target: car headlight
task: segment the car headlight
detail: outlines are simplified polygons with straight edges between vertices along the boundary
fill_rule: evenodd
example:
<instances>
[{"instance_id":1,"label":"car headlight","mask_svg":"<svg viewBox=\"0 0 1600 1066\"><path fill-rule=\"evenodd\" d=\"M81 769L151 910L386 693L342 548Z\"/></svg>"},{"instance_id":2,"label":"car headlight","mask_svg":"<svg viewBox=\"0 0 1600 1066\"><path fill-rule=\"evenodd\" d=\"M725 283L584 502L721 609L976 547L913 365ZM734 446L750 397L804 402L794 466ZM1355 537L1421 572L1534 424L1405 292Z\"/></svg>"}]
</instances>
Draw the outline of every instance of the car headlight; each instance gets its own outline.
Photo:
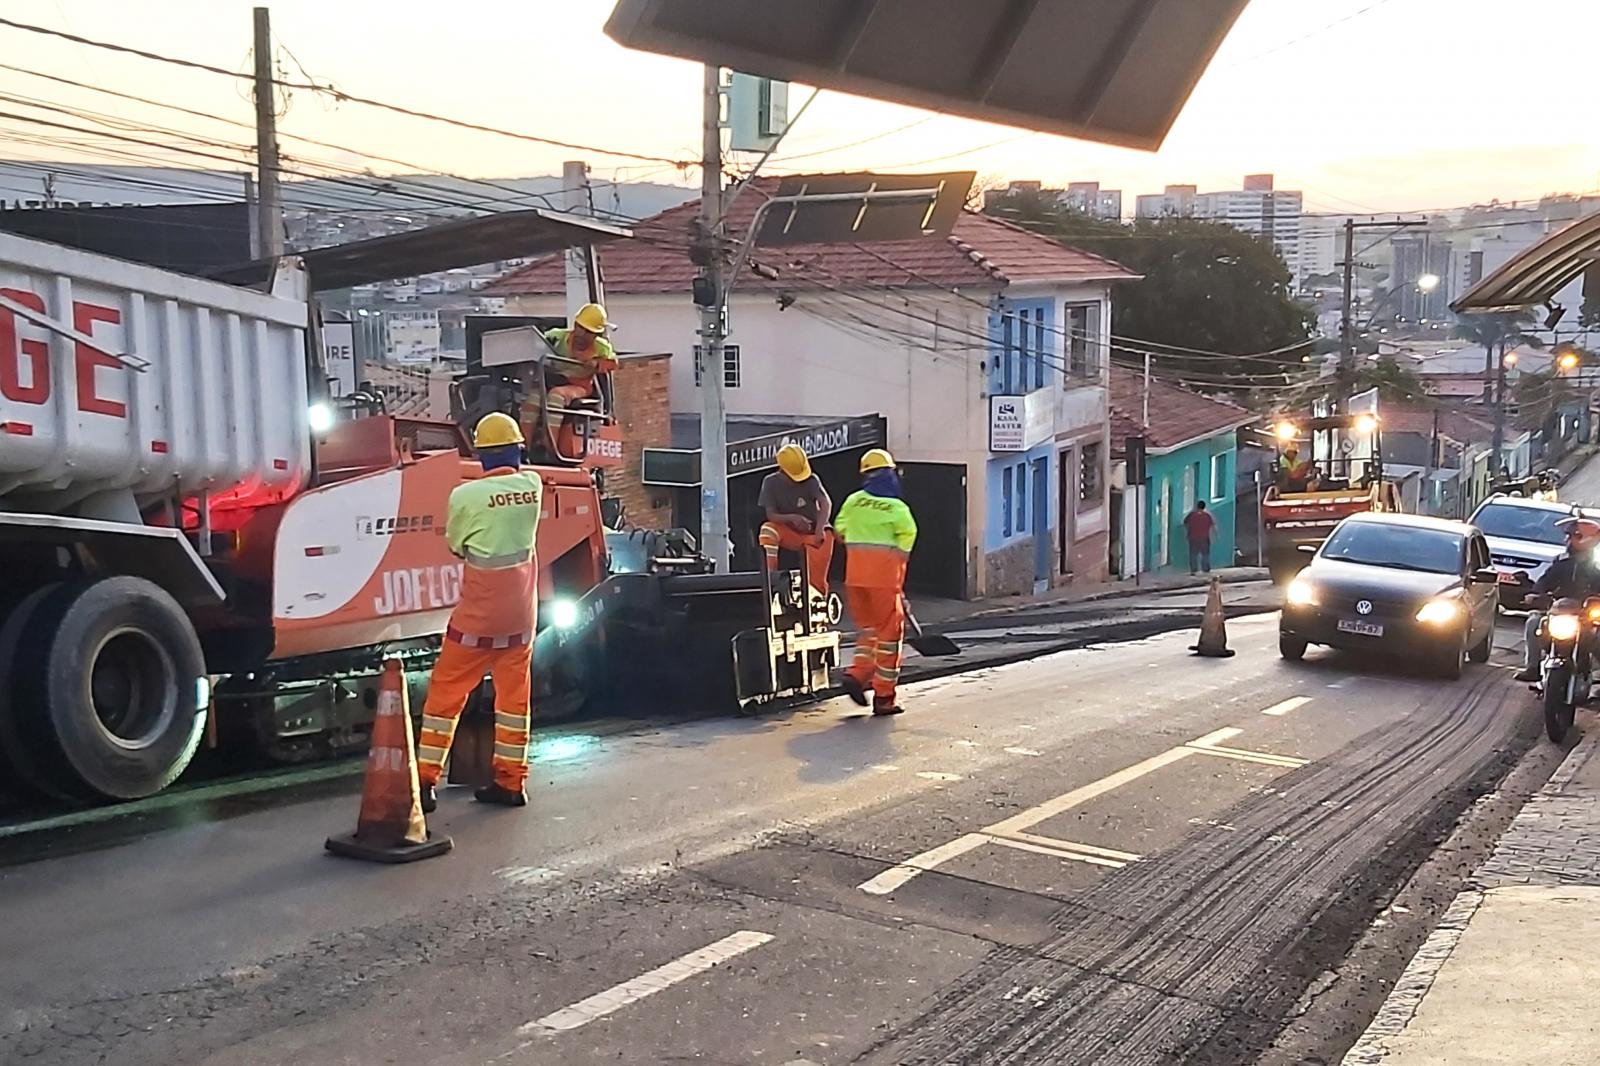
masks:
<instances>
[{"instance_id":1,"label":"car headlight","mask_svg":"<svg viewBox=\"0 0 1600 1066\"><path fill-rule=\"evenodd\" d=\"M1438 598L1429 601L1420 608L1416 615L1417 621L1432 625L1445 625L1455 622L1461 617L1462 611L1460 603L1456 599Z\"/></svg>"},{"instance_id":2,"label":"car headlight","mask_svg":"<svg viewBox=\"0 0 1600 1066\"><path fill-rule=\"evenodd\" d=\"M1553 614L1547 617L1547 630L1551 639L1557 641L1566 641L1575 639L1578 635L1581 627L1580 618L1575 614Z\"/></svg>"},{"instance_id":3,"label":"car headlight","mask_svg":"<svg viewBox=\"0 0 1600 1066\"><path fill-rule=\"evenodd\" d=\"M1317 602L1315 585L1308 579L1302 576L1291 581L1286 590L1286 597L1288 604L1296 606L1314 606Z\"/></svg>"}]
</instances>

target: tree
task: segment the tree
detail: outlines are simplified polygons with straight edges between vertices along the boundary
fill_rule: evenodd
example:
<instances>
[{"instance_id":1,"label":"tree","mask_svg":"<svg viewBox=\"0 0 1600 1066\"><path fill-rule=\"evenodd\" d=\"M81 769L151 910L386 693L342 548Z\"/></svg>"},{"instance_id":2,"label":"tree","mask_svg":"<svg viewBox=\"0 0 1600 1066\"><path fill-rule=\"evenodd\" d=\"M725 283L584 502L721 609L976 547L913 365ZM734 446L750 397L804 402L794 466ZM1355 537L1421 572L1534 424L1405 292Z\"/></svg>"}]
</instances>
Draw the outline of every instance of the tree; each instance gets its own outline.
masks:
<instances>
[{"instance_id":1,"label":"tree","mask_svg":"<svg viewBox=\"0 0 1600 1066\"><path fill-rule=\"evenodd\" d=\"M1021 190L992 199L990 212L1076 248L1110 258L1143 275L1144 279L1115 289L1113 330L1122 362L1140 360L1146 343L1162 368L1206 387L1240 391L1274 384L1281 376L1302 371L1314 316L1290 296L1290 274L1270 242L1223 224L1188 218L1141 219L1130 225L1093 218L1059 204L1048 194Z\"/></svg>"},{"instance_id":2,"label":"tree","mask_svg":"<svg viewBox=\"0 0 1600 1066\"><path fill-rule=\"evenodd\" d=\"M1523 327L1532 323L1532 311L1523 311L1460 315L1452 335L1467 340L1485 349L1484 399L1487 404L1493 400L1491 391L1494 387L1509 344L1527 344L1542 349L1543 343L1540 338L1525 331Z\"/></svg>"},{"instance_id":3,"label":"tree","mask_svg":"<svg viewBox=\"0 0 1600 1066\"><path fill-rule=\"evenodd\" d=\"M1414 372L1400 364L1393 356L1383 355L1376 359L1363 360L1358 364L1355 375L1355 391L1360 392L1376 388L1381 401L1408 403L1418 402L1428 399L1428 395L1420 379Z\"/></svg>"}]
</instances>

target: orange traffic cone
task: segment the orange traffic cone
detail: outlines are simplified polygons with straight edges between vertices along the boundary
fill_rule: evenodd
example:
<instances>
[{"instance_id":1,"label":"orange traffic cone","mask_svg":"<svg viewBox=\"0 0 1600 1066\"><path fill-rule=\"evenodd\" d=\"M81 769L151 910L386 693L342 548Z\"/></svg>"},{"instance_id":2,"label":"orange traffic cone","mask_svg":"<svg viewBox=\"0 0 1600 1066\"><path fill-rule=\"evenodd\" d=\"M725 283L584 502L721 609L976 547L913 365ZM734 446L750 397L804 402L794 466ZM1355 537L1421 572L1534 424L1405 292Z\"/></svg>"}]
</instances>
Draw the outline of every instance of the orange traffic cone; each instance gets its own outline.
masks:
<instances>
[{"instance_id":1,"label":"orange traffic cone","mask_svg":"<svg viewBox=\"0 0 1600 1066\"><path fill-rule=\"evenodd\" d=\"M1222 600L1220 578L1212 577L1203 614L1199 641L1190 650L1203 657L1231 657L1236 653L1227 647L1225 627L1225 617Z\"/></svg>"},{"instance_id":2,"label":"orange traffic cone","mask_svg":"<svg viewBox=\"0 0 1600 1066\"><path fill-rule=\"evenodd\" d=\"M451 838L431 834L426 828L423 815L407 695L400 659L388 658L383 665L357 828L351 833L328 837L325 846L332 853L376 862L403 863L444 854L452 848Z\"/></svg>"}]
</instances>

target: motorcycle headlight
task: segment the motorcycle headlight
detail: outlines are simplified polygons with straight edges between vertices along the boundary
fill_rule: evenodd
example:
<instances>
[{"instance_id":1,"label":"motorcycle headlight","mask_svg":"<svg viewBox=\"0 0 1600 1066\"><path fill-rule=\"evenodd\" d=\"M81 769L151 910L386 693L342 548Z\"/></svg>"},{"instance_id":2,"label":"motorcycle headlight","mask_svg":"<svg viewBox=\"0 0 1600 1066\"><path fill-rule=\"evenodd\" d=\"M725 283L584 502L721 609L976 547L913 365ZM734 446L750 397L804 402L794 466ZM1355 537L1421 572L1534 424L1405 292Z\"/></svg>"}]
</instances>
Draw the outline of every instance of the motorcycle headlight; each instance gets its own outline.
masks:
<instances>
[{"instance_id":1,"label":"motorcycle headlight","mask_svg":"<svg viewBox=\"0 0 1600 1066\"><path fill-rule=\"evenodd\" d=\"M1302 576L1291 581L1286 590L1286 597L1288 604L1296 606L1313 606L1317 603L1316 588L1310 580Z\"/></svg>"},{"instance_id":2,"label":"motorcycle headlight","mask_svg":"<svg viewBox=\"0 0 1600 1066\"><path fill-rule=\"evenodd\" d=\"M1461 617L1462 609L1460 604L1456 599L1438 598L1429 601L1420 608L1416 615L1417 621L1432 625L1445 625L1455 622Z\"/></svg>"},{"instance_id":3,"label":"motorcycle headlight","mask_svg":"<svg viewBox=\"0 0 1600 1066\"><path fill-rule=\"evenodd\" d=\"M1575 639L1578 635L1581 627L1579 615L1574 614L1552 614L1547 619L1547 630L1551 639L1557 641L1566 641Z\"/></svg>"}]
</instances>

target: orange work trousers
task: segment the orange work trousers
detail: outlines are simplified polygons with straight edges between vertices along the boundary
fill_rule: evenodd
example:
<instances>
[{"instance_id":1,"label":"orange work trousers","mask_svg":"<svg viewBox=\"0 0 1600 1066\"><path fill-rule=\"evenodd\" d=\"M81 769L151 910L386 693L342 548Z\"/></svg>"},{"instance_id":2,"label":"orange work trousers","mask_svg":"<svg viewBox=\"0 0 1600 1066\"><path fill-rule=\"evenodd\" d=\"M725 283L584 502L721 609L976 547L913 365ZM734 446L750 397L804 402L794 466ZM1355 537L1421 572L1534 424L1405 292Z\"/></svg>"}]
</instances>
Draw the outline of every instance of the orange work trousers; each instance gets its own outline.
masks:
<instances>
[{"instance_id":1,"label":"orange work trousers","mask_svg":"<svg viewBox=\"0 0 1600 1066\"><path fill-rule=\"evenodd\" d=\"M811 537L790 527L768 522L761 526L758 539L765 554L766 566L770 572L779 569L779 550L803 552L805 556L809 581L812 587L825 595L828 590L828 573L835 545L834 530L824 529L820 543L813 543Z\"/></svg>"},{"instance_id":2,"label":"orange work trousers","mask_svg":"<svg viewBox=\"0 0 1600 1066\"><path fill-rule=\"evenodd\" d=\"M900 671L905 620L901 590L897 587L872 587L846 584L845 600L857 630L854 660L847 673L865 688L870 683L877 701L885 705L893 705Z\"/></svg>"},{"instance_id":3,"label":"orange work trousers","mask_svg":"<svg viewBox=\"0 0 1600 1066\"><path fill-rule=\"evenodd\" d=\"M432 670L418 745L418 778L423 787L438 785L463 707L486 675L492 679L495 693L494 730L492 765L495 782L506 788L521 791L527 778L531 703L531 643L502 648L465 645L447 637Z\"/></svg>"}]
</instances>

